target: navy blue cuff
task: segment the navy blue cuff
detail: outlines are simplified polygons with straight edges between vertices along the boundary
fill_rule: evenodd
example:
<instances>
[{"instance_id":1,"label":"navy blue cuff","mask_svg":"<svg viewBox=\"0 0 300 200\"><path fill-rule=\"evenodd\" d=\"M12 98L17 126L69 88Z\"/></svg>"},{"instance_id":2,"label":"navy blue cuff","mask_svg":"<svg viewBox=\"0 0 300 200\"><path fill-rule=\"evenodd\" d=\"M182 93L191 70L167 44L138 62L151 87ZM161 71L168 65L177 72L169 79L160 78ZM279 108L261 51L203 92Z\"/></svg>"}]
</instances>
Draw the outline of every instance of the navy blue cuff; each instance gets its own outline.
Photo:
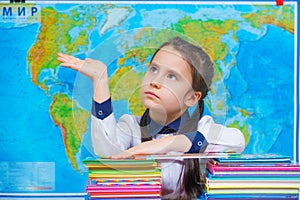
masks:
<instances>
[{"instance_id":1,"label":"navy blue cuff","mask_svg":"<svg viewBox=\"0 0 300 200\"><path fill-rule=\"evenodd\" d=\"M208 145L208 143L202 133L201 133L197 131L195 132L193 132L185 134L185 136L187 136L192 143L192 145L190 149L187 153L203 153Z\"/></svg>"},{"instance_id":2,"label":"navy blue cuff","mask_svg":"<svg viewBox=\"0 0 300 200\"><path fill-rule=\"evenodd\" d=\"M112 110L112 105L111 98L109 98L109 99L101 103L99 103L93 100L92 107L92 115L99 119L103 120L104 119L112 113L113 109Z\"/></svg>"}]
</instances>

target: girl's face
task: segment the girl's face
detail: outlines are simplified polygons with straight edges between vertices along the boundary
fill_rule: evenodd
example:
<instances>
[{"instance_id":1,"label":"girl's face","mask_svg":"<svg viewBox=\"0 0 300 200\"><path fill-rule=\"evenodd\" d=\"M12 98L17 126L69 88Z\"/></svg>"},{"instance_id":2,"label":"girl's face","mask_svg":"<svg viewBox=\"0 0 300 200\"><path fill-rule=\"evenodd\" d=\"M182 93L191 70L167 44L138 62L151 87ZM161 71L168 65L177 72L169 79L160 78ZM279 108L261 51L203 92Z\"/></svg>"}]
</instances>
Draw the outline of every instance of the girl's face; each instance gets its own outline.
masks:
<instances>
[{"instance_id":1,"label":"girl's face","mask_svg":"<svg viewBox=\"0 0 300 200\"><path fill-rule=\"evenodd\" d=\"M151 63L148 70L145 75L142 82L142 86L140 90L140 97L142 102L145 107L150 109L150 115L162 116L164 123L168 123L178 118L189 106L193 106L198 100L196 93L193 90L191 86L192 84L192 80L191 69L189 65L176 50L169 46L165 46L160 50L157 53Z\"/></svg>"}]
</instances>

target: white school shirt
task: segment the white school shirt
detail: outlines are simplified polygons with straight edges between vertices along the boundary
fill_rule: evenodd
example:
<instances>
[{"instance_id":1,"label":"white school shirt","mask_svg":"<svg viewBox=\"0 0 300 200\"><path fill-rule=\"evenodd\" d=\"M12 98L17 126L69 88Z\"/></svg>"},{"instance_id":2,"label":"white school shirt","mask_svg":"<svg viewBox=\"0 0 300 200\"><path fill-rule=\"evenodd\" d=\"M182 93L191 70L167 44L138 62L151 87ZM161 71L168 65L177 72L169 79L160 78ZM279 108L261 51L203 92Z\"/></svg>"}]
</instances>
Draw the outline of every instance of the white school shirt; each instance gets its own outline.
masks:
<instances>
[{"instance_id":1,"label":"white school shirt","mask_svg":"<svg viewBox=\"0 0 300 200\"><path fill-rule=\"evenodd\" d=\"M139 124L140 118L135 116L126 114L121 117L118 122L115 119L113 112L111 110L111 113L103 119L98 118L96 114L92 115L91 122L91 129L92 143L95 154L101 157L114 155L141 143L141 132ZM198 123L198 127L197 131L201 133L205 138L208 144L204 152L236 152L238 153L243 151L245 146L245 140L241 131L235 128L228 128L219 124L216 124L210 116L203 116ZM165 160L159 161L162 171L162 182L163 190L162 188L163 197L169 199L180 196L184 199L185 194L179 186L182 181L183 176L179 176L182 170L182 159L176 159L172 160ZM157 140L165 135L159 134L152 138ZM101 114L107 111L97 110L96 112Z\"/></svg>"}]
</instances>

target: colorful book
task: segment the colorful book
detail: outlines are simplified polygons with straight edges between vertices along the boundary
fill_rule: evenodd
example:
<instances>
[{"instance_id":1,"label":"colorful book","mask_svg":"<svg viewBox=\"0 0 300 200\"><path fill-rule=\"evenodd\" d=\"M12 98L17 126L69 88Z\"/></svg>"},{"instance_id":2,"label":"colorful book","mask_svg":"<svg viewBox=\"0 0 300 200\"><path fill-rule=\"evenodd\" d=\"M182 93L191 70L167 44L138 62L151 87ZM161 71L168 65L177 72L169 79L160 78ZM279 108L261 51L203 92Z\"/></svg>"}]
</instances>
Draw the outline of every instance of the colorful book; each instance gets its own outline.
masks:
<instances>
[{"instance_id":1,"label":"colorful book","mask_svg":"<svg viewBox=\"0 0 300 200\"><path fill-rule=\"evenodd\" d=\"M206 162L206 167L212 175L216 174L233 173L231 172L238 173L252 173L252 172L261 174L262 173L267 173L271 172L278 173L276 172L283 173L296 174L300 174L300 164L289 163L285 163L281 164L277 163L272 165L268 164L269 165L259 165L261 164L256 165L252 163L251 165L247 164L233 163L228 163L219 165L219 163L215 163L211 161Z\"/></svg>"},{"instance_id":2,"label":"colorful book","mask_svg":"<svg viewBox=\"0 0 300 200\"><path fill-rule=\"evenodd\" d=\"M300 184L300 179L289 179L287 178L283 180L273 179L249 179L251 178L245 179L224 179L226 180L218 179L213 179L205 178L205 184L208 188L212 189L213 188L299 188Z\"/></svg>"},{"instance_id":3,"label":"colorful book","mask_svg":"<svg viewBox=\"0 0 300 200\"><path fill-rule=\"evenodd\" d=\"M217 162L222 163L244 163L242 164L251 163L289 163L291 162L291 158L288 156L286 156L281 154L271 153L273 154L268 153L270 154L228 154L228 157L224 157L214 158Z\"/></svg>"},{"instance_id":4,"label":"colorful book","mask_svg":"<svg viewBox=\"0 0 300 200\"><path fill-rule=\"evenodd\" d=\"M119 198L136 199L159 199L161 196L161 190L162 186L161 177L161 168L155 160L143 160L123 159L119 160L107 159L88 159L83 161L88 169L88 179L86 187L86 192L88 193L91 200L107 198L108 199L114 198L121 199Z\"/></svg>"},{"instance_id":5,"label":"colorful book","mask_svg":"<svg viewBox=\"0 0 300 200\"><path fill-rule=\"evenodd\" d=\"M160 177L158 178L145 178L141 179L137 178L117 179L97 179L89 180L87 183L87 185L107 186L132 186L132 185L136 186L155 185L161 185L161 179Z\"/></svg>"},{"instance_id":6,"label":"colorful book","mask_svg":"<svg viewBox=\"0 0 300 200\"><path fill-rule=\"evenodd\" d=\"M229 197L230 195L235 197L242 196L249 199L259 199L262 195L266 199L290 199L299 198L300 178L300 164L291 161L290 157L278 154L263 154L259 155L255 154L231 154L227 157L207 159L206 166L207 172L202 179L203 194L205 194L208 199Z\"/></svg>"},{"instance_id":7,"label":"colorful book","mask_svg":"<svg viewBox=\"0 0 300 200\"><path fill-rule=\"evenodd\" d=\"M266 194L264 195L268 194L272 195L277 194L294 195L299 193L299 189L297 188L213 188L205 187L206 193L209 194L238 194L236 195L243 194Z\"/></svg>"},{"instance_id":8,"label":"colorful book","mask_svg":"<svg viewBox=\"0 0 300 200\"><path fill-rule=\"evenodd\" d=\"M296 194L255 194L257 193L249 194L211 194L203 193L200 197L201 200L231 200L229 199L238 200L299 200L299 196Z\"/></svg>"},{"instance_id":9,"label":"colorful book","mask_svg":"<svg viewBox=\"0 0 300 200\"><path fill-rule=\"evenodd\" d=\"M144 160L124 159L118 160L110 159L87 159L83 161L85 165L88 169L137 169L149 169L154 168L159 166L155 160Z\"/></svg>"}]
</instances>

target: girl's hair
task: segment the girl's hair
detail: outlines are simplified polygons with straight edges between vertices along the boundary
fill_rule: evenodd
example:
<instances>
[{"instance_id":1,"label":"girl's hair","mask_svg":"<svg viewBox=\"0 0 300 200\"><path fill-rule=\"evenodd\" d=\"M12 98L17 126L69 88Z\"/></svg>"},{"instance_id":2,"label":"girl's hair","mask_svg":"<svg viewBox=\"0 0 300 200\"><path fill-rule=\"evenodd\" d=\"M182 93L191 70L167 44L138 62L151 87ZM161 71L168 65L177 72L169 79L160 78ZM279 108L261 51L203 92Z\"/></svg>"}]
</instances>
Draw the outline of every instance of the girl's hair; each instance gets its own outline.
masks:
<instances>
[{"instance_id":1,"label":"girl's hair","mask_svg":"<svg viewBox=\"0 0 300 200\"><path fill-rule=\"evenodd\" d=\"M213 63L207 53L200 47L186 41L178 37L176 37L161 45L154 54L151 60L151 62L159 50L166 46L169 46L175 49L191 67L192 79L192 86L193 90L201 92L201 97L199 100L195 110L192 115L191 119L188 123L181 127L178 133L181 134L197 131L198 123L202 116L204 111L204 100L210 88L212 81L214 70ZM199 190L200 178L200 167L198 159L185 159L183 168L184 168L183 186L186 194L187 194L189 199L195 198L195 196ZM142 136L142 142L147 141L152 139L147 126L149 117L149 110L147 109L144 113L141 119L140 124Z\"/></svg>"}]
</instances>

